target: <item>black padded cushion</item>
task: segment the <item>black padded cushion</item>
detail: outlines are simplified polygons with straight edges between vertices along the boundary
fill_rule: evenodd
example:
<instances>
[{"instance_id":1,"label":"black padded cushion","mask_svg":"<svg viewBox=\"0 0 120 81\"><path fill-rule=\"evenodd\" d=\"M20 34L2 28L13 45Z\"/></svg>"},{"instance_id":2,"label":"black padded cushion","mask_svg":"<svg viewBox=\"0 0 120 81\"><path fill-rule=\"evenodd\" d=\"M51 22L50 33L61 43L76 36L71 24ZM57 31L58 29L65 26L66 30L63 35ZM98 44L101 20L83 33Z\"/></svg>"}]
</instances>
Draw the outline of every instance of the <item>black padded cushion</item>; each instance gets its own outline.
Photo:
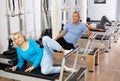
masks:
<instances>
[{"instance_id":1,"label":"black padded cushion","mask_svg":"<svg viewBox=\"0 0 120 81\"><path fill-rule=\"evenodd\" d=\"M17 54L0 54L0 58L7 59L11 59L11 60L7 62L12 65L16 65L17 63Z\"/></svg>"},{"instance_id":2,"label":"black padded cushion","mask_svg":"<svg viewBox=\"0 0 120 81\"><path fill-rule=\"evenodd\" d=\"M12 48L14 49L9 49L3 52L4 55L13 55L17 53L16 50L16 48Z\"/></svg>"},{"instance_id":3,"label":"black padded cushion","mask_svg":"<svg viewBox=\"0 0 120 81\"><path fill-rule=\"evenodd\" d=\"M94 50L90 52L89 55L94 55L95 53L98 49L99 48L94 48L96 49L92 49Z\"/></svg>"},{"instance_id":4,"label":"black padded cushion","mask_svg":"<svg viewBox=\"0 0 120 81\"><path fill-rule=\"evenodd\" d=\"M78 72L76 72L73 76L72 75L68 81L78 81L79 76L87 69L82 67L81 67ZM79 79L80 80L82 77ZM84 76L84 75L83 74L83 76Z\"/></svg>"},{"instance_id":5,"label":"black padded cushion","mask_svg":"<svg viewBox=\"0 0 120 81\"><path fill-rule=\"evenodd\" d=\"M87 55L94 55L95 53L98 49L99 48L95 48ZM79 54L83 54L84 53L80 51Z\"/></svg>"},{"instance_id":6,"label":"black padded cushion","mask_svg":"<svg viewBox=\"0 0 120 81\"><path fill-rule=\"evenodd\" d=\"M11 55L13 54L9 55L0 54L0 58L6 58L11 59L17 56L16 54Z\"/></svg>"},{"instance_id":7,"label":"black padded cushion","mask_svg":"<svg viewBox=\"0 0 120 81\"><path fill-rule=\"evenodd\" d=\"M104 35L97 35L95 39L96 40L101 40ZM81 38L86 39L88 39L88 35L84 34L83 34ZM109 40L109 36L105 36L103 40Z\"/></svg>"},{"instance_id":8,"label":"black padded cushion","mask_svg":"<svg viewBox=\"0 0 120 81\"><path fill-rule=\"evenodd\" d=\"M106 30L102 31L98 30L91 30L89 31L96 32L106 32Z\"/></svg>"},{"instance_id":9,"label":"black padded cushion","mask_svg":"<svg viewBox=\"0 0 120 81\"><path fill-rule=\"evenodd\" d=\"M39 66L38 68L33 70L33 71L29 73L30 72L25 72L25 70L24 72L25 68L21 68L21 69L14 72L15 71L12 71L8 66L7 68L6 66L5 71L18 74L29 76L34 77L45 79L51 80L55 80L59 75L58 73L54 74L44 75L41 73L41 70Z\"/></svg>"},{"instance_id":10,"label":"black padded cushion","mask_svg":"<svg viewBox=\"0 0 120 81\"><path fill-rule=\"evenodd\" d=\"M4 64L0 63L0 70L4 70L6 67L11 67L11 65Z\"/></svg>"}]
</instances>

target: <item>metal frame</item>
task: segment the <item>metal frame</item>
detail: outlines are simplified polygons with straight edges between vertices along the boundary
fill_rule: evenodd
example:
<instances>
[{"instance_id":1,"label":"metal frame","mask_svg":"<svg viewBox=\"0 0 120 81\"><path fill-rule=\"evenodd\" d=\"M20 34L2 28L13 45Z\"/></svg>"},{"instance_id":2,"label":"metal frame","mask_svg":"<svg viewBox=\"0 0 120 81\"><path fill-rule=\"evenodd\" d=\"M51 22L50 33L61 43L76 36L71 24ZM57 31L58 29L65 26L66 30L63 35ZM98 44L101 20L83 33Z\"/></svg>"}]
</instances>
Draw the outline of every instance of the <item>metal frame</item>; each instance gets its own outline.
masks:
<instances>
[{"instance_id":1,"label":"metal frame","mask_svg":"<svg viewBox=\"0 0 120 81\"><path fill-rule=\"evenodd\" d=\"M38 81L38 80L41 80L41 81L50 81L50 80L42 79L42 78L36 78L37 77L27 76L28 75L16 74L16 73L10 73L10 72L7 72L3 70L0 70L0 75L1 77L6 77L6 78L17 79L17 80L21 80L21 81ZM62 81L63 80L64 65L65 65L65 61L71 55L76 52L75 56L76 55L76 57L74 59L73 69L76 69L77 59L78 58L78 52L79 52L80 47L77 47L70 52L68 54L64 55L63 59L62 59L62 68L60 73L60 75L58 79L56 79L55 81ZM80 74L81 76L80 77L82 76L83 74L85 74L84 77L82 78L83 80L80 81L86 81L86 72L87 72L86 70L82 74ZM69 75L65 81L69 81L69 79L74 74L74 72L70 73ZM84 78L84 79L83 78Z\"/></svg>"},{"instance_id":2,"label":"metal frame","mask_svg":"<svg viewBox=\"0 0 120 81\"><path fill-rule=\"evenodd\" d=\"M59 80L62 81L64 69L65 62L67 58L71 55L76 52L75 56L76 54L76 56L74 60L73 70L74 68L75 70L77 62L78 54L80 47L78 45L76 48L67 54L63 56L65 57L62 58L62 65L61 63L62 67L62 71L61 69ZM67 77L66 81L72 76L74 72L70 73L71 74Z\"/></svg>"},{"instance_id":3,"label":"metal frame","mask_svg":"<svg viewBox=\"0 0 120 81\"><path fill-rule=\"evenodd\" d=\"M21 15L22 17L23 13L21 13L21 10L20 12L21 8L20 4L23 3L18 0L17 3L18 7L18 11L19 12L15 13L15 1L17 0L11 0L13 1L9 0L6 0L6 11L7 15L6 13L7 20L8 30L8 39L12 37L9 36L12 35L11 31L10 22L10 18L13 17L18 17L19 19L19 28L20 32L23 30L22 27L21 23L22 25L22 20ZM12 6L13 4L13 8L12 10Z\"/></svg>"},{"instance_id":4,"label":"metal frame","mask_svg":"<svg viewBox=\"0 0 120 81\"><path fill-rule=\"evenodd\" d=\"M41 29L42 33L41 31L41 37L44 35L42 35L46 30L47 29L49 30L47 31L51 34L52 34L51 29L52 31L52 24L51 11L50 9L51 5L51 0L41 0ZM48 36L49 36L49 35L48 34Z\"/></svg>"}]
</instances>

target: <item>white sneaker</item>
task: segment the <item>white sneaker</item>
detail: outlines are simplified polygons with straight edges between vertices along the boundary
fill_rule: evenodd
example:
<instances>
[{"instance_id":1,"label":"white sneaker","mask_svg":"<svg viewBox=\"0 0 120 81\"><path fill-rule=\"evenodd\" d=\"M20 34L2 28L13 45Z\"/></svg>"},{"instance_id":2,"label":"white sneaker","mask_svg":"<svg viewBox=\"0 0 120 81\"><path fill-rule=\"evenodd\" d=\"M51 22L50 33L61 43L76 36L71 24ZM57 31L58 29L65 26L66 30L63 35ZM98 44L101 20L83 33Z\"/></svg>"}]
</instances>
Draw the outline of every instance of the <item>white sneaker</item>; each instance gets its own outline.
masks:
<instances>
[{"instance_id":1,"label":"white sneaker","mask_svg":"<svg viewBox=\"0 0 120 81\"><path fill-rule=\"evenodd\" d=\"M69 52L73 50L73 49L69 50L65 50L64 55L68 54Z\"/></svg>"},{"instance_id":2,"label":"white sneaker","mask_svg":"<svg viewBox=\"0 0 120 81\"><path fill-rule=\"evenodd\" d=\"M64 65L64 67L65 71L72 72L76 72L76 70L72 68L70 68Z\"/></svg>"}]
</instances>

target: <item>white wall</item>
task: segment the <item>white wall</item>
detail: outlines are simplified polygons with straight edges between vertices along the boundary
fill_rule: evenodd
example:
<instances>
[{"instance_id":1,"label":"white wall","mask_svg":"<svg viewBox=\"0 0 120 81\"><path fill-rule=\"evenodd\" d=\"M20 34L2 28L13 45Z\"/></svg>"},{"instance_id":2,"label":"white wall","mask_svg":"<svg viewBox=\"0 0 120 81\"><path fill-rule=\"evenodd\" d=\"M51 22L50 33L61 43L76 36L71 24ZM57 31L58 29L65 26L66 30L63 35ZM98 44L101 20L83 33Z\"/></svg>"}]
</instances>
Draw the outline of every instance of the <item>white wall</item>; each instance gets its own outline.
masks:
<instances>
[{"instance_id":1,"label":"white wall","mask_svg":"<svg viewBox=\"0 0 120 81\"><path fill-rule=\"evenodd\" d=\"M66 22L63 24L66 24L71 21L72 21L72 14L75 10L75 9L80 12L81 18L81 19L85 24L86 20L87 12L86 13L87 4L87 0L78 0L78 4L79 5L75 6L75 0L66 0L66 4L65 6L62 2L62 0L51 0L52 2L52 6L51 10L52 16L52 25L53 31L52 32L53 36L52 34L53 38L54 39L59 33L59 32L61 29L62 17L61 19L62 15L62 10L63 8L63 12L66 13L64 10L66 10L68 13L68 17L69 15L68 20L66 18L64 22ZM66 17L66 15L63 16Z\"/></svg>"},{"instance_id":2,"label":"white wall","mask_svg":"<svg viewBox=\"0 0 120 81\"><path fill-rule=\"evenodd\" d=\"M117 20L120 21L120 0L117 0Z\"/></svg>"},{"instance_id":3,"label":"white wall","mask_svg":"<svg viewBox=\"0 0 120 81\"><path fill-rule=\"evenodd\" d=\"M30 36L31 35L37 37L35 38L39 38L41 33L41 20L40 22L41 17L41 13L40 10L41 12L40 8L41 10L40 5L40 0L33 0L34 2L35 3L30 3L29 6L26 7L26 10L22 10L27 12L26 13L25 15L27 19L26 20L27 20L26 23L27 23L26 26L24 23L23 27L24 32L27 31L29 32L30 29L30 31L34 29L35 29L36 32L31 34L30 32L28 36ZM7 50L8 44L8 35L9 37L8 32L7 17L6 16L7 12L6 14L6 1L8 0L0 0L0 11L1 9L0 14L0 53L1 53L6 50ZM20 30L18 28L17 26L19 26L18 23L18 22L15 18L15 20L11 19L11 21L14 21L10 23L11 25L12 34L13 33ZM35 6L35 10L34 11L35 17L35 22L34 20L32 17L31 19L31 17L30 15L28 19L27 15L28 17L27 11L29 8L30 10L32 6L30 6L34 4ZM36 23L35 24L31 26L30 20L32 23L34 22ZM25 24L25 20L24 19L23 21ZM30 0L25 0L28 1L32 1ZM25 3L28 4L28 2ZM16 2L17 0L14 1ZM14 18L16 17L11 17Z\"/></svg>"},{"instance_id":4,"label":"white wall","mask_svg":"<svg viewBox=\"0 0 120 81\"><path fill-rule=\"evenodd\" d=\"M90 16L91 20L100 20L103 15L109 16L108 17L109 19L114 20L115 20L116 14L116 0L106 0L106 4L94 4L94 0L88 0L88 16L89 18Z\"/></svg>"},{"instance_id":5,"label":"white wall","mask_svg":"<svg viewBox=\"0 0 120 81\"><path fill-rule=\"evenodd\" d=\"M61 14L60 15L61 11L60 13L60 7L59 7L61 3L60 4L59 0L51 0L51 12L52 18L51 16L52 22L52 37L53 39L57 36L59 32L61 27L60 28L61 25L60 20L61 16L60 18Z\"/></svg>"},{"instance_id":6,"label":"white wall","mask_svg":"<svg viewBox=\"0 0 120 81\"><path fill-rule=\"evenodd\" d=\"M94 0L86 0L88 1L88 17L89 17L93 20L100 20L101 16L103 15L107 15L111 20L115 20L116 10L115 11L116 7L116 0L106 0L106 4L94 4ZM0 0L0 11L1 9L0 16L0 53L5 50L7 49L8 43L8 39L7 41L8 37L7 25L6 12L6 1L8 0ZM52 1L51 12L52 17L53 33L53 37L54 39L59 32L61 28L61 23L60 19L61 13L61 6L62 6L59 0L50 0ZM40 38L39 37L41 33L41 15L40 0L32 0L35 1L35 24L34 26L36 27L31 27L29 22L29 19L32 19L30 20L32 23L32 20L34 19L29 18L27 22L27 28L25 24L24 27L28 32L34 29L32 28L35 28L36 33L33 35L36 35L36 38ZM81 11L83 10L81 9L86 10L86 9L87 5L85 8L86 3L83 2L85 1L79 0L80 4L83 4L84 3L85 5L80 5L78 6L80 10L80 14L81 14L83 20L86 16L86 11L85 12ZM74 10L74 5L73 1L75 1L76 0L71 0L69 5L70 9L69 18L71 21L71 15ZM16 27L13 27L14 30L12 31L16 31L17 30ZM32 1L30 0L25 0L28 1ZM29 8L28 6L25 8ZM27 1L26 3L28 4ZM73 6L71 6L72 4ZM17 25L16 23L15 25ZM27 16L27 13L26 14Z\"/></svg>"},{"instance_id":7,"label":"white wall","mask_svg":"<svg viewBox=\"0 0 120 81\"><path fill-rule=\"evenodd\" d=\"M0 14L0 53L4 50L6 49L8 44L7 43L7 22L5 14L6 16L6 9L5 0L0 0L0 11L1 9Z\"/></svg>"}]
</instances>

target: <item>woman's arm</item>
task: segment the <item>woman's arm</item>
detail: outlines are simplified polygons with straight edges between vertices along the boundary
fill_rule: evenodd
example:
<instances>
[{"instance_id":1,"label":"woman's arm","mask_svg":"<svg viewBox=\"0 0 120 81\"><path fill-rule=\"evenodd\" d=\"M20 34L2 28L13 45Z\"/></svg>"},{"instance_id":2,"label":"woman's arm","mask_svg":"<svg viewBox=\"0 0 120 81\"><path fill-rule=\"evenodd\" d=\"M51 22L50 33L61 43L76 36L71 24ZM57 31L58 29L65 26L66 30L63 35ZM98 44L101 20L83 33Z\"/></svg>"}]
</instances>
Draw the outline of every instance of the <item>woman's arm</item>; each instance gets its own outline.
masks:
<instances>
[{"instance_id":1,"label":"woman's arm","mask_svg":"<svg viewBox=\"0 0 120 81\"><path fill-rule=\"evenodd\" d=\"M34 47L33 48L36 52L37 56L35 60L34 61L33 65L31 65L35 68L38 66L42 59L43 55L43 48L40 48L38 44L33 40L31 39L30 43L31 42L30 44Z\"/></svg>"},{"instance_id":2,"label":"woman's arm","mask_svg":"<svg viewBox=\"0 0 120 81\"><path fill-rule=\"evenodd\" d=\"M18 46L17 51L18 62L16 66L19 68L23 68L22 67L24 64L24 60L21 54L21 52Z\"/></svg>"}]
</instances>

